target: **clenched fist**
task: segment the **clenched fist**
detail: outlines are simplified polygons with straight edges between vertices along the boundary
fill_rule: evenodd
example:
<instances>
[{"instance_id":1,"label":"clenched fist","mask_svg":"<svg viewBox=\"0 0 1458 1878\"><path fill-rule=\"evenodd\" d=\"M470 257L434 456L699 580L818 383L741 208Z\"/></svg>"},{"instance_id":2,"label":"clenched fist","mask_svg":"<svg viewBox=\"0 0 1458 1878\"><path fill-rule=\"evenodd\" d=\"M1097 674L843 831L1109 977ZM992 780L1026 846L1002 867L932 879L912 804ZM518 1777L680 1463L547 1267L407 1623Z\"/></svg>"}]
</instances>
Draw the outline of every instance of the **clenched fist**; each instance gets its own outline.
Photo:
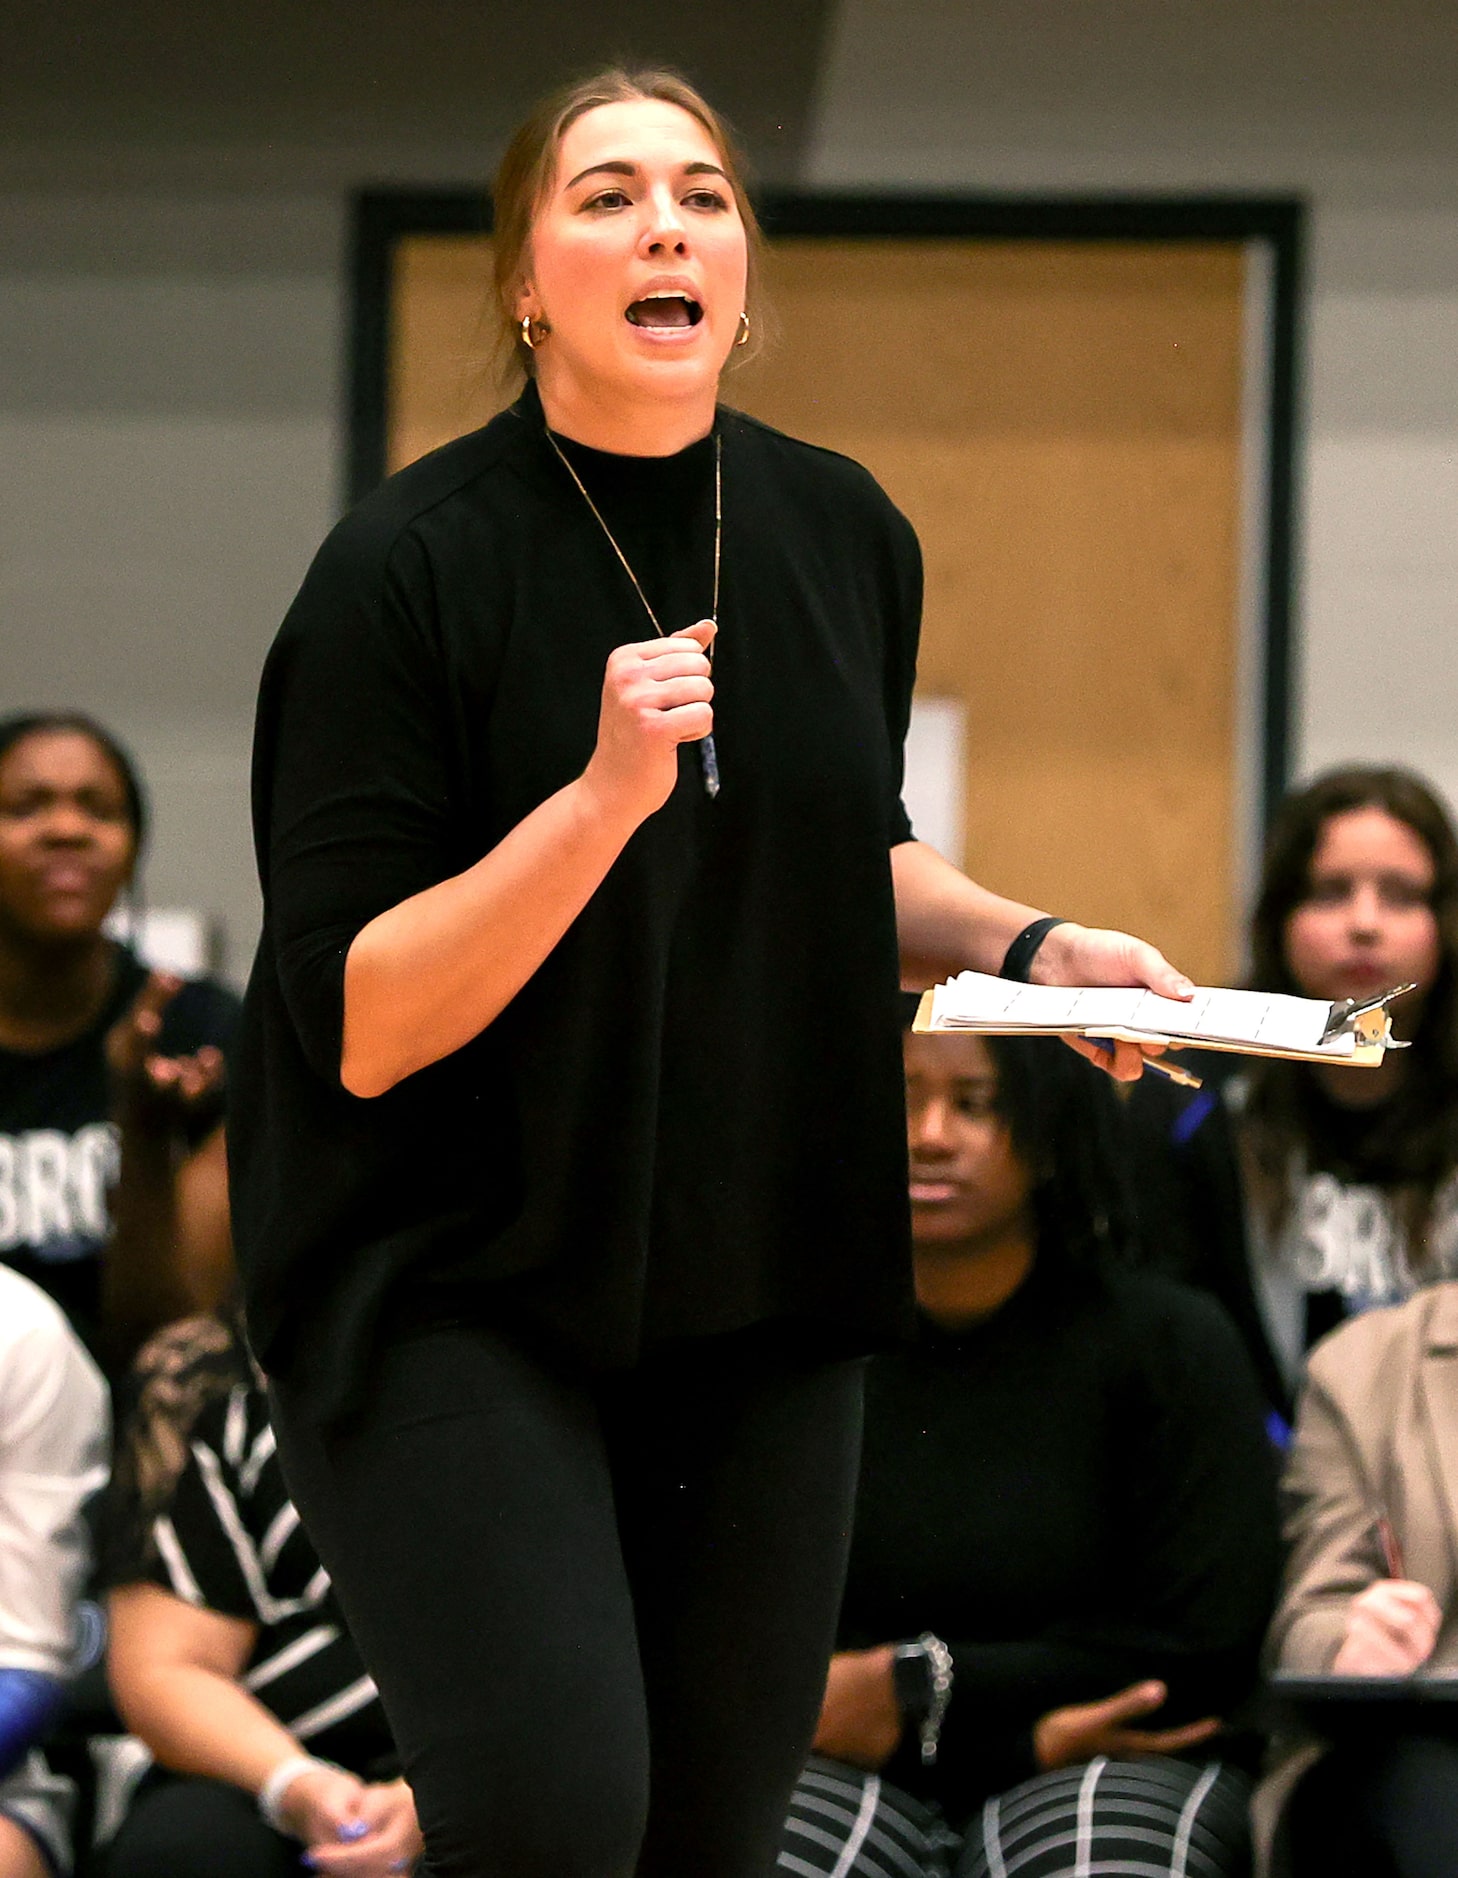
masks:
<instances>
[{"instance_id":1,"label":"clenched fist","mask_svg":"<svg viewBox=\"0 0 1458 1878\"><path fill-rule=\"evenodd\" d=\"M637 823L665 804L678 778L678 745L703 739L713 731L713 687L709 651L717 628L703 620L675 635L616 648L607 661L603 686L597 742L583 779L613 810L630 815Z\"/></svg>"},{"instance_id":2,"label":"clenched fist","mask_svg":"<svg viewBox=\"0 0 1458 1878\"><path fill-rule=\"evenodd\" d=\"M1387 1578L1370 1584L1349 1606L1344 1639L1331 1666L1334 1675L1399 1676L1409 1675L1430 1658L1442 1623L1442 1612L1431 1589L1422 1583Z\"/></svg>"}]
</instances>

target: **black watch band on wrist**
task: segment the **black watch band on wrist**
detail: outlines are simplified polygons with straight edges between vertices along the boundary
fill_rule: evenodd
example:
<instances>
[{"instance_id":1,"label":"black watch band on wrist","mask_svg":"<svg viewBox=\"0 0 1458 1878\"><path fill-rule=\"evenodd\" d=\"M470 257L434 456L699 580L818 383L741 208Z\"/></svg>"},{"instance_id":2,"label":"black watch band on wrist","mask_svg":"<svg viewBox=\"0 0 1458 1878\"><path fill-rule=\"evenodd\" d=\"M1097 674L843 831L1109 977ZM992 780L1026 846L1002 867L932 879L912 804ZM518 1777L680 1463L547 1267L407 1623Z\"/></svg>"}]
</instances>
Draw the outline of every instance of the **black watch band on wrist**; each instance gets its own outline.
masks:
<instances>
[{"instance_id":1,"label":"black watch band on wrist","mask_svg":"<svg viewBox=\"0 0 1458 1878\"><path fill-rule=\"evenodd\" d=\"M930 1660L920 1642L897 1645L892 1667L893 1686L898 1708L905 1719L918 1726L930 1710L932 1699L932 1674Z\"/></svg>"},{"instance_id":2,"label":"black watch band on wrist","mask_svg":"<svg viewBox=\"0 0 1458 1878\"><path fill-rule=\"evenodd\" d=\"M1030 981L1030 972L1034 958L1045 938L1056 927L1070 922L1063 918L1055 916L1046 916L1032 922L1017 935L1008 948L998 974L1002 978L1025 983Z\"/></svg>"}]
</instances>

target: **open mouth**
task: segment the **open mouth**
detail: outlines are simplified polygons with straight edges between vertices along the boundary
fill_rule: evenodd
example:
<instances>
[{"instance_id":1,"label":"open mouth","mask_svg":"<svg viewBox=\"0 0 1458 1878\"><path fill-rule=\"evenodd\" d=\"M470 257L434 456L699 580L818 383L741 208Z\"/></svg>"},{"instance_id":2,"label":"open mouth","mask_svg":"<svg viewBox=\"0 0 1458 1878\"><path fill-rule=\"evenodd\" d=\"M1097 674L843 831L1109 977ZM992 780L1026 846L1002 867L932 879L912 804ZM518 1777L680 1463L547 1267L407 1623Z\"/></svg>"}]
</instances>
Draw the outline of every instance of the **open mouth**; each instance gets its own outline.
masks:
<instances>
[{"instance_id":1,"label":"open mouth","mask_svg":"<svg viewBox=\"0 0 1458 1878\"><path fill-rule=\"evenodd\" d=\"M703 318L703 309L699 302L680 292L666 292L652 294L632 303L626 310L627 321L639 327L653 329L686 329L696 326Z\"/></svg>"}]
</instances>

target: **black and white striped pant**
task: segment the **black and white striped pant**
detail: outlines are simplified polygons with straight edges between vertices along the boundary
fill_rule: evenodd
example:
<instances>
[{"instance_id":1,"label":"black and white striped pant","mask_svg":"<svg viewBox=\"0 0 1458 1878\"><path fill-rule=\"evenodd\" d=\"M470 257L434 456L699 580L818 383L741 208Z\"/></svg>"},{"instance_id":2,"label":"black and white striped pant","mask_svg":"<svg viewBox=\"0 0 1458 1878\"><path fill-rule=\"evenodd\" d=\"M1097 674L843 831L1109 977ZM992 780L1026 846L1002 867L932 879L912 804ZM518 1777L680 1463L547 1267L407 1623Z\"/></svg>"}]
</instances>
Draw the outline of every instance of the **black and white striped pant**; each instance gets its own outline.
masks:
<instances>
[{"instance_id":1,"label":"black and white striped pant","mask_svg":"<svg viewBox=\"0 0 1458 1878\"><path fill-rule=\"evenodd\" d=\"M871 1774L814 1756L797 1783L776 1868L797 1878L1237 1878L1249 1869L1248 1777L1215 1761L1199 1765L1174 1760L1112 1761L1101 1757L1083 1765L1043 1774L987 1801L961 1837L950 1830L938 1809Z\"/></svg>"}]
</instances>

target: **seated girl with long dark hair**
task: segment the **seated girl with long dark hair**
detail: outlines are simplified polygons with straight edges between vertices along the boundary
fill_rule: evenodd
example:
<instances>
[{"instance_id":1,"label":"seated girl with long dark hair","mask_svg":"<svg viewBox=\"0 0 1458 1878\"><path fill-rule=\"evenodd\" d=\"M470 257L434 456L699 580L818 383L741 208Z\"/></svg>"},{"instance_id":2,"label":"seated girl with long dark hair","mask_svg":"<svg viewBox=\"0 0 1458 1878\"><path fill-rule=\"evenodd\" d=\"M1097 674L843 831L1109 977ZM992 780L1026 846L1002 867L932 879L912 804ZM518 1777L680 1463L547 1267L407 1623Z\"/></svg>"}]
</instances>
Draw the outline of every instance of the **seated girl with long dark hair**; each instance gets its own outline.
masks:
<instances>
[{"instance_id":1,"label":"seated girl with long dark hair","mask_svg":"<svg viewBox=\"0 0 1458 1878\"><path fill-rule=\"evenodd\" d=\"M1257 1386L1236 1333L1210 1298L1119 1265L1128 1234L1114 1095L1095 1071L1053 1041L908 1036L906 1054L919 1341L906 1352L873 1360L868 1379L866 1445L843 1620L815 1746L786 1826L779 1868L803 1874L959 1873L1167 1872L1209 1878L1243 1867L1249 1782L1221 1729L1251 1687L1278 1574L1274 1474Z\"/></svg>"},{"instance_id":2,"label":"seated girl with long dark hair","mask_svg":"<svg viewBox=\"0 0 1458 1878\"><path fill-rule=\"evenodd\" d=\"M1351 765L1322 774L1286 799L1272 828L1251 933L1251 979L1258 989L1329 999L1370 996L1410 980L1418 988L1394 1006L1394 1029L1412 1047L1388 1054L1379 1071L1250 1060L1217 1092L1214 1080L1194 1096L1165 1084L1138 1086L1130 1102L1150 1256L1164 1268L1216 1293L1242 1331L1275 1414L1288 1422L1306 1351L1321 1335L1365 1308L1399 1302L1428 1281L1458 1276L1458 839L1449 812L1429 784L1403 769Z\"/></svg>"}]
</instances>

